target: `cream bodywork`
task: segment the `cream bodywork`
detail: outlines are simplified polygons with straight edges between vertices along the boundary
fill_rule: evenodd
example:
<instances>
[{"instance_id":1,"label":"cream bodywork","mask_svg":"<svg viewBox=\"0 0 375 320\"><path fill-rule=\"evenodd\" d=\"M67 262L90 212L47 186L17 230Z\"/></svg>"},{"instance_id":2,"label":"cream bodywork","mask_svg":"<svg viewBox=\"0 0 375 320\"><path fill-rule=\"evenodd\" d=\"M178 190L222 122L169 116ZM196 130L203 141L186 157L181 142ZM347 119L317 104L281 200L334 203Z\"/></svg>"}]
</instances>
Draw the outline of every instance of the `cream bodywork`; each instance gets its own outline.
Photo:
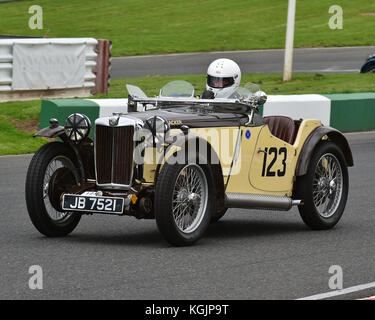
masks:
<instances>
[{"instance_id":1,"label":"cream bodywork","mask_svg":"<svg viewBox=\"0 0 375 320\"><path fill-rule=\"evenodd\" d=\"M301 124L294 144L292 145L272 135L267 125L260 127L242 127L244 135L247 129L251 131L251 135L250 139L243 138L241 145L241 157L240 170L238 174L231 174L228 185L225 192L235 193L258 194L266 194L280 196L291 196L292 194L295 177L295 170L300 153L306 139L315 128L323 124L318 120L304 120ZM271 147L276 147L278 151L282 147L286 148L287 152L285 172L285 176L262 176L264 156L264 152L258 152L259 149L264 150ZM282 161L284 157L278 156L271 169L276 172L283 169ZM268 167L273 158L268 155L265 167Z\"/></svg>"},{"instance_id":2,"label":"cream bodywork","mask_svg":"<svg viewBox=\"0 0 375 320\"><path fill-rule=\"evenodd\" d=\"M226 186L226 192L234 193L271 195L280 196L291 196L293 191L293 186L295 179L295 170L300 153L306 139L314 129L322 125L321 121L308 119L301 122L294 144L292 145L272 135L267 125L255 127L249 127L245 126L239 127L191 128L190 131L209 142L219 157L223 173L223 181ZM264 152L258 152L259 149L264 150L272 147L279 148L286 148L287 154L285 161L285 175L281 176L262 176L262 171L264 163ZM147 148L145 151L144 180L148 183L153 183L155 178L156 166L154 160L159 158L154 148ZM273 171L283 170L283 156L278 156L272 167ZM175 152L181 149L178 145L169 148L161 164ZM273 159L273 156L268 156L266 160L265 166L268 167ZM173 129L171 135L182 132L178 129ZM251 134L249 138L245 135L248 130Z\"/></svg>"}]
</instances>

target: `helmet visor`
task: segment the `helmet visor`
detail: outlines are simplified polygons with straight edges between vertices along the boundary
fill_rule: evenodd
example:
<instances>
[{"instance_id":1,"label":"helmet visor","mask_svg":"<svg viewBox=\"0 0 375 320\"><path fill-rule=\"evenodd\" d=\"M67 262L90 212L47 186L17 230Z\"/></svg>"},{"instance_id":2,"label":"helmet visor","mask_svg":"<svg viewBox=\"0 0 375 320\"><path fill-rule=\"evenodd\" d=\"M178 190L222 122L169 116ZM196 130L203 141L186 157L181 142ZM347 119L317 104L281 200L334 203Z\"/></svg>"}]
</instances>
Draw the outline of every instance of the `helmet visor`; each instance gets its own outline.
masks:
<instances>
[{"instance_id":1,"label":"helmet visor","mask_svg":"<svg viewBox=\"0 0 375 320\"><path fill-rule=\"evenodd\" d=\"M234 84L234 78L232 77L215 77L208 75L207 76L207 83L209 87L216 88L223 88L231 86Z\"/></svg>"}]
</instances>

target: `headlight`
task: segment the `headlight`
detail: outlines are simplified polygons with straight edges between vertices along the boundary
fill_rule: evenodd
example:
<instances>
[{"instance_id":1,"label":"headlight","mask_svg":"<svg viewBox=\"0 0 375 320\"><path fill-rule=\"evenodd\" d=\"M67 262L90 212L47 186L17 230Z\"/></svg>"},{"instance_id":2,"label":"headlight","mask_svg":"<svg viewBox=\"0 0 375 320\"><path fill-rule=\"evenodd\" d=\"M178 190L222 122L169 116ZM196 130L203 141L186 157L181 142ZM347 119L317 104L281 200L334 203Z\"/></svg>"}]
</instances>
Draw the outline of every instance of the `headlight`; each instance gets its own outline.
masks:
<instances>
[{"instance_id":1,"label":"headlight","mask_svg":"<svg viewBox=\"0 0 375 320\"><path fill-rule=\"evenodd\" d=\"M91 127L91 123L89 119L86 115L83 115L78 113L74 113L69 116L66 121L65 126L65 133L70 140L77 143L84 139L89 135Z\"/></svg>"},{"instance_id":2,"label":"headlight","mask_svg":"<svg viewBox=\"0 0 375 320\"><path fill-rule=\"evenodd\" d=\"M165 139L169 136L170 132L170 127L169 122L165 119L159 116L152 116L145 120L145 128L149 130L151 134L145 139L151 138L152 134L152 145L154 146L158 145L160 146L164 143Z\"/></svg>"}]
</instances>

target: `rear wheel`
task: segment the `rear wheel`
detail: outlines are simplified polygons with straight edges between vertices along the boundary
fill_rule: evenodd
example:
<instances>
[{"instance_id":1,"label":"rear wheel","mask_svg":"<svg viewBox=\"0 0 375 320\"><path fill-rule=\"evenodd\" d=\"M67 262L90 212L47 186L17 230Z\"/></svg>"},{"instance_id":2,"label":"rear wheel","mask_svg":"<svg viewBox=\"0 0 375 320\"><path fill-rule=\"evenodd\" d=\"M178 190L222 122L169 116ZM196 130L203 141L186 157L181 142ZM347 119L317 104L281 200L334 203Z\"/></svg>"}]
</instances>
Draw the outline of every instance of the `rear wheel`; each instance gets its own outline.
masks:
<instances>
[{"instance_id":1,"label":"rear wheel","mask_svg":"<svg viewBox=\"0 0 375 320\"><path fill-rule=\"evenodd\" d=\"M298 207L300 214L304 222L312 229L329 229L336 225L340 219L344 211L347 199L349 182L347 166L344 156L340 148L332 142L322 142L316 148L310 162L307 174L298 178L295 193L295 197L302 200L304 204Z\"/></svg>"},{"instance_id":2,"label":"rear wheel","mask_svg":"<svg viewBox=\"0 0 375 320\"><path fill-rule=\"evenodd\" d=\"M189 245L195 242L202 237L210 221L213 204L212 199L212 176L209 166L192 163L181 165L178 164L172 165L165 163L157 182L155 197L155 216L158 228L165 239L171 244L177 246Z\"/></svg>"},{"instance_id":3,"label":"rear wheel","mask_svg":"<svg viewBox=\"0 0 375 320\"><path fill-rule=\"evenodd\" d=\"M58 142L53 142L45 145L38 150L31 160L28 170L26 181L25 193L28 212L31 220L38 231L47 236L54 237L67 235L75 229L81 217L81 214L66 212L61 209L61 195L79 182L79 177L75 164L75 157L71 149L65 144Z\"/></svg>"}]
</instances>

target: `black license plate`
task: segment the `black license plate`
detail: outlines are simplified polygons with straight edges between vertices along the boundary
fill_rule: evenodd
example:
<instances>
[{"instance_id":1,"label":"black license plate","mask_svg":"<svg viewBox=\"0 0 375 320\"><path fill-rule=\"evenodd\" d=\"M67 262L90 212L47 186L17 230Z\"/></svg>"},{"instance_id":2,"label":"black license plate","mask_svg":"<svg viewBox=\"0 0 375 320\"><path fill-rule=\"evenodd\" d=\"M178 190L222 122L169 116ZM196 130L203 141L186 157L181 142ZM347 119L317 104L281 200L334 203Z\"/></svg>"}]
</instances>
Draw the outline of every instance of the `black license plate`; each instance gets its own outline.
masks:
<instances>
[{"instance_id":1,"label":"black license plate","mask_svg":"<svg viewBox=\"0 0 375 320\"><path fill-rule=\"evenodd\" d=\"M70 194L65 194L63 197L62 209L68 211L78 211L93 212L104 213L123 214L124 200L123 198L91 196L76 195Z\"/></svg>"}]
</instances>

